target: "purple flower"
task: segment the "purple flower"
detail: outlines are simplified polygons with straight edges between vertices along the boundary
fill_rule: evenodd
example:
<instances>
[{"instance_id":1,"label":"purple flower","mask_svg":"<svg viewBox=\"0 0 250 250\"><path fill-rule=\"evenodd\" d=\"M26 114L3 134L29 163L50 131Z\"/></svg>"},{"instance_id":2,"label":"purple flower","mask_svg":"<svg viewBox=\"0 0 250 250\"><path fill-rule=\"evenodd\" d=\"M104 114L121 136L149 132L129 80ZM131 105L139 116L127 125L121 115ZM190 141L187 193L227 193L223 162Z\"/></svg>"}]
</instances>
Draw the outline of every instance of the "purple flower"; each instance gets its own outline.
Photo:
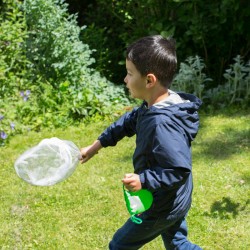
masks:
<instances>
[{"instance_id":1,"label":"purple flower","mask_svg":"<svg viewBox=\"0 0 250 250\"><path fill-rule=\"evenodd\" d=\"M0 136L1 139L5 140L7 138L7 134L3 131L1 131Z\"/></svg>"},{"instance_id":2,"label":"purple flower","mask_svg":"<svg viewBox=\"0 0 250 250\"><path fill-rule=\"evenodd\" d=\"M24 98L22 99L25 101L27 101L31 93L31 91L30 90L26 90L24 93L24 91L20 91L20 96Z\"/></svg>"},{"instance_id":3,"label":"purple flower","mask_svg":"<svg viewBox=\"0 0 250 250\"><path fill-rule=\"evenodd\" d=\"M1 115L0 113L0 120L1 122L4 118L4 115Z\"/></svg>"},{"instance_id":4,"label":"purple flower","mask_svg":"<svg viewBox=\"0 0 250 250\"><path fill-rule=\"evenodd\" d=\"M10 123L10 126L13 131L15 128L15 124L14 123Z\"/></svg>"}]
</instances>

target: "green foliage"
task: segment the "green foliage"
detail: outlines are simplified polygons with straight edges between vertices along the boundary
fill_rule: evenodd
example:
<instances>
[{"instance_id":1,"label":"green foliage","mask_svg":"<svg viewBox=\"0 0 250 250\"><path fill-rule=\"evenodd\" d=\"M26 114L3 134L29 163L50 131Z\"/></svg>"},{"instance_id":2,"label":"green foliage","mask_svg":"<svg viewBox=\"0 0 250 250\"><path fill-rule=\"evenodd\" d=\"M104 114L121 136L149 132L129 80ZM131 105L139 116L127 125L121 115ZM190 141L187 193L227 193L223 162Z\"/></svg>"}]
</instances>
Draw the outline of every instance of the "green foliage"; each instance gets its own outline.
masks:
<instances>
[{"instance_id":1,"label":"green foliage","mask_svg":"<svg viewBox=\"0 0 250 250\"><path fill-rule=\"evenodd\" d=\"M13 134L13 130L15 130L15 124L11 122L5 118L6 114L4 113L0 113L0 146L6 145L5 144L9 139L9 135L11 135ZM0 101L1 107L2 105L2 101Z\"/></svg>"},{"instance_id":2,"label":"green foliage","mask_svg":"<svg viewBox=\"0 0 250 250\"><path fill-rule=\"evenodd\" d=\"M247 108L250 102L250 66L250 62L244 63L242 59L239 55L234 58L234 63L229 66L231 67L224 72L225 84L223 85L219 85L215 88L209 89L204 97L209 103L210 105L215 107L218 106L225 107L233 104L236 105L241 105L241 107Z\"/></svg>"},{"instance_id":3,"label":"green foliage","mask_svg":"<svg viewBox=\"0 0 250 250\"><path fill-rule=\"evenodd\" d=\"M39 131L43 128L65 127L72 123L90 119L90 117L98 115L110 115L116 110L125 105L129 105L129 101L122 87L117 87L89 66L94 62L92 53L87 44L82 43L79 38L80 32L83 28L78 27L75 15L68 15L67 6L64 1L54 0L27 0L22 4L17 1L12 2L6 1L4 12L0 16L1 23L0 28L0 51L0 84L0 115L5 117L0 124L1 135L0 144L6 143L10 137L17 133L29 130ZM11 123L15 123L15 130L8 127Z\"/></svg>"},{"instance_id":4,"label":"green foliage","mask_svg":"<svg viewBox=\"0 0 250 250\"><path fill-rule=\"evenodd\" d=\"M43 139L55 136L62 139L70 140L80 147L86 146L93 142L103 130L111 121L95 122L88 125L71 126L66 129L59 128L52 131L43 131L39 133L32 131L24 135L18 135L10 140L10 144L0 149L0 198L1 202L0 211L0 245L2 249L73 250L95 250L108 249L108 243L117 229L129 218L123 196L121 180L124 174L133 171L131 159L135 144L135 138L125 138L115 147L103 149L87 163L78 166L72 176L63 182L49 187L40 187L32 186L21 180L14 171L13 164L20 154ZM187 217L189 232L188 239L207 250L245 250L250 248L249 203L249 164L250 160L249 147L249 124L249 112L238 110L234 113L222 114L218 113L213 115L201 114L201 124L199 133L192 145L194 186L192 207ZM165 249L160 236L142 248L144 250L160 250Z\"/></svg>"},{"instance_id":5,"label":"green foliage","mask_svg":"<svg viewBox=\"0 0 250 250\"><path fill-rule=\"evenodd\" d=\"M81 29L77 24L76 19L76 15L69 15L67 11L67 4L59 0L26 0L24 4L24 8L27 25L28 33L29 34L26 45L27 51L27 56L33 63L33 67L45 80L49 80L56 89L61 81L68 81L77 86L84 76L90 74L90 69L87 67L95 61L91 56L92 53L87 44L82 43L79 39L79 34Z\"/></svg>"},{"instance_id":6,"label":"green foliage","mask_svg":"<svg viewBox=\"0 0 250 250\"><path fill-rule=\"evenodd\" d=\"M2 4L3 9L0 14L0 76L0 98L2 99L9 96L14 95L17 88L23 88L27 83L27 76L29 73L30 64L25 55L25 50L23 46L25 40L27 35L25 27L25 22L22 13L19 8L20 6L17 1L4 1L3 6Z\"/></svg>"},{"instance_id":7,"label":"green foliage","mask_svg":"<svg viewBox=\"0 0 250 250\"><path fill-rule=\"evenodd\" d=\"M80 39L84 42L86 42L91 45L92 50L92 54L95 59L96 59L94 63L92 64L95 69L103 75L105 75L108 79L112 79L112 78L114 74L114 70L112 66L111 57L111 53L112 55L119 54L115 51L111 51L110 48L108 36L111 35L109 30L107 34L107 28L105 27L98 27L93 23L89 25L85 29L81 30ZM112 60L115 60L114 56ZM121 54L123 53L121 50Z\"/></svg>"},{"instance_id":8,"label":"green foliage","mask_svg":"<svg viewBox=\"0 0 250 250\"><path fill-rule=\"evenodd\" d=\"M180 63L180 70L173 84L174 88L196 94L208 105L216 107L221 107L238 104L246 108L249 104L249 63L244 62L248 52L249 45L248 32L246 32L247 22L243 22L246 15L245 3L233 0L213 1L205 4L202 0L194 1L158 1L154 0L146 1L110 1L98 0L86 7L84 21L87 26L79 27L77 23L77 15L68 13L68 5L62 0L31 0L19 1L4 0L1 5L0 16L0 117L4 117L0 120L0 144L6 143L11 136L29 130L39 131L44 128L66 127L71 124L90 120L109 115L125 105L130 105L130 101L124 91L123 87L117 87L102 76L102 74L117 82L122 82L125 74L124 59L124 50L127 44L142 36L152 34L173 35L177 40L177 50ZM213 71L213 67L225 76L221 79ZM234 55L235 63L224 68L231 60ZM191 57L194 53L202 56ZM213 82L208 75L213 77ZM236 15L239 20L235 21ZM228 18L229 13L232 18Z\"/></svg>"},{"instance_id":9,"label":"green foliage","mask_svg":"<svg viewBox=\"0 0 250 250\"><path fill-rule=\"evenodd\" d=\"M247 101L249 101L250 93L250 61L245 66L241 57L239 55L235 58L234 59L235 63L232 65L230 65L230 68L226 70L226 73L224 73L224 76L227 82L227 83L229 90L230 100L229 104L231 104L235 102L239 102L243 103Z\"/></svg>"},{"instance_id":10,"label":"green foliage","mask_svg":"<svg viewBox=\"0 0 250 250\"><path fill-rule=\"evenodd\" d=\"M208 78L204 72L203 74L203 71L205 67L205 65L203 61L199 56L194 56L196 57L189 57L184 61L187 63L181 63L180 65L180 69L178 73L173 82L173 88L179 91L183 91L188 93L192 93L196 95L201 99L202 98L203 90L204 92L205 83L209 81L212 81L212 79Z\"/></svg>"},{"instance_id":11,"label":"green foliage","mask_svg":"<svg viewBox=\"0 0 250 250\"><path fill-rule=\"evenodd\" d=\"M223 83L223 73L235 56L240 55L246 59L249 54L250 40L248 28L249 5L248 1L228 0L219 1L215 0L210 1L196 0L189 1L183 0L151 0L147 1L141 0L137 1L127 0L110 1L102 0L97 0L94 2L88 1L89 7L78 11L86 16L83 23L92 31L84 37L86 42L93 48L100 48L96 46L102 43L103 35L108 40L104 42L109 52L104 55L104 61L111 63L107 65L105 64L99 65L105 73L112 65L113 72L111 78L113 81L122 82L121 72L123 67L118 63L125 61L123 53L126 45L143 36L154 34L160 34L164 36L173 36L177 42L177 53L180 62L183 62L187 57L195 55L200 55L204 60L207 67L207 73L216 81L209 84L213 87ZM94 55L97 58L103 57L100 50ZM100 29L104 29L104 33L100 36L98 34ZM93 40L92 36L98 39L98 35L100 40L99 41ZM71 5L75 4L68 0ZM106 75L110 77L110 72Z\"/></svg>"},{"instance_id":12,"label":"green foliage","mask_svg":"<svg viewBox=\"0 0 250 250\"><path fill-rule=\"evenodd\" d=\"M186 58L185 63L180 63L180 69L173 82L173 89L178 91L182 91L195 94L207 105L211 108L230 106L239 104L243 107L247 108L249 104L250 90L250 62L244 63L242 59L239 55L234 58L234 63L230 65L230 68L226 70L224 74L225 82L223 85L219 85L215 88L206 87L206 83L213 80L208 78L204 72L205 66L204 61L198 56Z\"/></svg>"},{"instance_id":13,"label":"green foliage","mask_svg":"<svg viewBox=\"0 0 250 250\"><path fill-rule=\"evenodd\" d=\"M64 1L52 0L26 0L24 7L29 34L27 41L27 45L28 57L33 63L35 70L45 81L52 86L50 96L54 100L55 104L61 104L68 113L69 117L78 119L98 113L106 114L108 112L112 112L111 106L119 104L128 104L128 99L126 98L122 88L116 88L113 84L109 82L96 71L88 67L95 61L91 56L92 51L89 49L88 45L81 42L79 38L81 28L77 26L76 15L69 15L67 11L67 5ZM51 105L57 109L56 105ZM114 99L117 101L115 104Z\"/></svg>"},{"instance_id":14,"label":"green foliage","mask_svg":"<svg viewBox=\"0 0 250 250\"><path fill-rule=\"evenodd\" d=\"M25 126L21 125L20 121L16 117L17 112L16 107L25 103L20 95L20 91L26 88L29 83L29 74L30 64L25 55L25 50L23 45L27 35L25 27L25 21L20 10L20 5L18 1L3 1L0 14L0 59L0 118L0 146L6 144L10 137L25 130Z\"/></svg>"}]
</instances>

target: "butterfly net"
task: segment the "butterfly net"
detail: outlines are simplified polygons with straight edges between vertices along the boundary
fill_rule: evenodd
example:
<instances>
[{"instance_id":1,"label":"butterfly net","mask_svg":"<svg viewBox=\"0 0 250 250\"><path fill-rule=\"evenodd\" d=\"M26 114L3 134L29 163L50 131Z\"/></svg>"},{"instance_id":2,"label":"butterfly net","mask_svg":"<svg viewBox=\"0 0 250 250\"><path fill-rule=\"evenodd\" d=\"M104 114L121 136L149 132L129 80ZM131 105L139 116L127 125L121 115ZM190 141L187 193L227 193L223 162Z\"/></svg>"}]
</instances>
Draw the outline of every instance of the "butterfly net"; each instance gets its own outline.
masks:
<instances>
[{"instance_id":1,"label":"butterfly net","mask_svg":"<svg viewBox=\"0 0 250 250\"><path fill-rule=\"evenodd\" d=\"M14 165L17 175L24 180L29 183L33 185L42 186L48 186L53 185L64 180L70 176L74 171L78 163L81 156L80 152L76 145L73 142L65 140L61 140L55 137L48 139L44 139L37 145L24 152L16 161Z\"/></svg>"}]
</instances>

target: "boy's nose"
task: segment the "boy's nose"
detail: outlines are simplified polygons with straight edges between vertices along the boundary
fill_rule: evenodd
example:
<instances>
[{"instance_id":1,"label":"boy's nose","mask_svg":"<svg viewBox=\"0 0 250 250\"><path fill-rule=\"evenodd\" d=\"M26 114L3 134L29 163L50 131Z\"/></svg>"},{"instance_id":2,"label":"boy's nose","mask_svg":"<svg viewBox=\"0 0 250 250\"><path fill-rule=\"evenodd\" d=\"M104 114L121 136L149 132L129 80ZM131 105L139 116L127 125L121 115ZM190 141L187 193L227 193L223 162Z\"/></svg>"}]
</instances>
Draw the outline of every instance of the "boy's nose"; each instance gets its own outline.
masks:
<instances>
[{"instance_id":1,"label":"boy's nose","mask_svg":"<svg viewBox=\"0 0 250 250\"><path fill-rule=\"evenodd\" d=\"M127 75L124 79L125 84L127 85Z\"/></svg>"}]
</instances>

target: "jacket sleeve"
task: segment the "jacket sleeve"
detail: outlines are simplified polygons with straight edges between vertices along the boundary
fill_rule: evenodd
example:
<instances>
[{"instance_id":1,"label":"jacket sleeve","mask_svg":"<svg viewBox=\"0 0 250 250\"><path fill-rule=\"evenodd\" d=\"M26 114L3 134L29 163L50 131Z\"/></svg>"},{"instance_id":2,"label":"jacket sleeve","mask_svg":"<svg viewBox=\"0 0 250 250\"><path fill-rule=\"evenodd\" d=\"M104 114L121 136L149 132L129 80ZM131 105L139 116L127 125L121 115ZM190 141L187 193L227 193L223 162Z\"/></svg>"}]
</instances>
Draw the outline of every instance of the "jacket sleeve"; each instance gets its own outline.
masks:
<instances>
[{"instance_id":1,"label":"jacket sleeve","mask_svg":"<svg viewBox=\"0 0 250 250\"><path fill-rule=\"evenodd\" d=\"M125 113L122 117L108 127L98 138L98 139L103 147L114 146L116 145L118 141L119 141L126 136L129 137L135 135L136 131L137 110L137 109L138 108L134 109L130 112Z\"/></svg>"},{"instance_id":2,"label":"jacket sleeve","mask_svg":"<svg viewBox=\"0 0 250 250\"><path fill-rule=\"evenodd\" d=\"M152 156L149 159L149 168L145 169L140 172L140 179L143 187L151 191L154 191L160 188L167 189L173 189L177 188L183 184L186 180L191 172L191 160L190 145L183 132L177 127L173 124L159 124L155 129L154 136L153 136L151 152L148 154Z\"/></svg>"}]
</instances>

